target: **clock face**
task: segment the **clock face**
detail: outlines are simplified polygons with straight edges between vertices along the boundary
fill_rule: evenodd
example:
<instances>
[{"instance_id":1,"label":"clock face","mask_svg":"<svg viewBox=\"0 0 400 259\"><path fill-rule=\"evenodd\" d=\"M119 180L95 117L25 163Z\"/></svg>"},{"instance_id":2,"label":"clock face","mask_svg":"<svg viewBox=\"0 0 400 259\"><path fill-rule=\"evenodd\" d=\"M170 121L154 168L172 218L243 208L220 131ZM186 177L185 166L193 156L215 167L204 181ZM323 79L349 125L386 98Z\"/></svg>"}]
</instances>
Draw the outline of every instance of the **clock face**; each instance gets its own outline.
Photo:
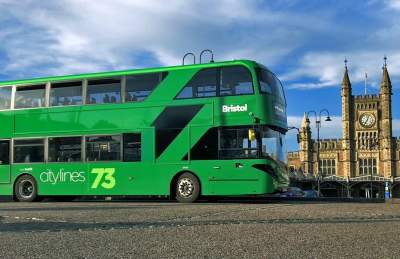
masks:
<instances>
[{"instance_id":1,"label":"clock face","mask_svg":"<svg viewBox=\"0 0 400 259\"><path fill-rule=\"evenodd\" d=\"M375 116L371 113L363 113L360 117L360 124L364 127L372 127L375 123Z\"/></svg>"}]
</instances>

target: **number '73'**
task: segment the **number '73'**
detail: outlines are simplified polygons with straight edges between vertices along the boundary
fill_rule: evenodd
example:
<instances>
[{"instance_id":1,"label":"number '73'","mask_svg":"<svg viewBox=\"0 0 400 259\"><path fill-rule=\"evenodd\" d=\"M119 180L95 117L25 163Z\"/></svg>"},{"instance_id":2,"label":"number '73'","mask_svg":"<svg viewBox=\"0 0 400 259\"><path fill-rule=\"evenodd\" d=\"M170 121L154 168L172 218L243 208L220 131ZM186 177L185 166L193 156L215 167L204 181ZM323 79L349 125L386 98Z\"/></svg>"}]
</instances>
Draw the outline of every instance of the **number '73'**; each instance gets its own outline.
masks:
<instances>
[{"instance_id":1,"label":"number '73'","mask_svg":"<svg viewBox=\"0 0 400 259\"><path fill-rule=\"evenodd\" d=\"M106 189L110 189L114 187L116 183L115 177L113 176L115 171L115 168L93 168L91 171L91 173L96 174L98 174L97 175L93 183L92 184L91 188L98 188L99 184L104 188Z\"/></svg>"}]
</instances>

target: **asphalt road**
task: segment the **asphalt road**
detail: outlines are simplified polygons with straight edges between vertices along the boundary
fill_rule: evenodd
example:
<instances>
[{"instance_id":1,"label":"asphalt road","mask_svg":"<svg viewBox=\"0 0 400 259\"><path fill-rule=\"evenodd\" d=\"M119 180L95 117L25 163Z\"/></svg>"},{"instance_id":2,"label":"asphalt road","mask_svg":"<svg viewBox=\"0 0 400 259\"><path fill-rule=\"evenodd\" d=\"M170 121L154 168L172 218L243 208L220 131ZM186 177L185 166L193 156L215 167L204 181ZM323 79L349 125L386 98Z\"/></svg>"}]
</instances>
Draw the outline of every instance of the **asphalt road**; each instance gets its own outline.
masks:
<instances>
[{"instance_id":1,"label":"asphalt road","mask_svg":"<svg viewBox=\"0 0 400 259\"><path fill-rule=\"evenodd\" d=\"M36 203L0 203L0 257L5 258L155 258L199 257L218 258L222 257L237 258L337 258L400 258L400 205L391 203L362 203L284 202L270 201L253 203L240 201L236 202L181 204L170 202L137 202L81 202L59 203L54 202Z\"/></svg>"}]
</instances>

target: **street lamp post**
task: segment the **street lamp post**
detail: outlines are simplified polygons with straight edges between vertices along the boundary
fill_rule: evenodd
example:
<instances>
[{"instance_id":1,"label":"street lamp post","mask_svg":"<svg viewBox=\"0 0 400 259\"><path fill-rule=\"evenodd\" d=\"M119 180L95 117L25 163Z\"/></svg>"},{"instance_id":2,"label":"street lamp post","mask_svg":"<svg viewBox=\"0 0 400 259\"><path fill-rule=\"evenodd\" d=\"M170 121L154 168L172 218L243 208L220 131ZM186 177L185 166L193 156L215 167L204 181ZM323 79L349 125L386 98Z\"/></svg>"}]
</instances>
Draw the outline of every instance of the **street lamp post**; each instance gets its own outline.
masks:
<instances>
[{"instance_id":1,"label":"street lamp post","mask_svg":"<svg viewBox=\"0 0 400 259\"><path fill-rule=\"evenodd\" d=\"M297 142L298 144L300 143L299 139L300 141L299 137L300 133L300 129L299 128L294 126L291 126L287 128L287 131L293 130L297 130L297 134L296 136ZM298 177L297 170L296 171L295 178L296 178Z\"/></svg>"},{"instance_id":2,"label":"street lamp post","mask_svg":"<svg viewBox=\"0 0 400 259\"><path fill-rule=\"evenodd\" d=\"M309 117L308 119L310 113L313 113L315 116L315 123L317 131L317 176L318 194L318 198L320 195L320 180L322 180L323 179L321 174L320 173L320 148L319 144L320 140L321 117L322 117L323 113L326 113L326 117L325 121L330 122L328 121L332 121L330 117L329 111L326 109L322 109L319 111L319 115L316 111L312 110L307 112L307 119L306 119L308 123L310 122Z\"/></svg>"},{"instance_id":3,"label":"street lamp post","mask_svg":"<svg viewBox=\"0 0 400 259\"><path fill-rule=\"evenodd\" d=\"M370 178L370 197L372 200L373 196L373 172L374 168L373 164L374 166L373 159L373 148L374 150L377 146L377 143L375 142L370 145L371 153L370 152L371 161Z\"/></svg>"},{"instance_id":4,"label":"street lamp post","mask_svg":"<svg viewBox=\"0 0 400 259\"><path fill-rule=\"evenodd\" d=\"M350 196L350 180L348 175L347 174L346 180L346 184L347 194L347 198L350 198L351 194Z\"/></svg>"}]
</instances>

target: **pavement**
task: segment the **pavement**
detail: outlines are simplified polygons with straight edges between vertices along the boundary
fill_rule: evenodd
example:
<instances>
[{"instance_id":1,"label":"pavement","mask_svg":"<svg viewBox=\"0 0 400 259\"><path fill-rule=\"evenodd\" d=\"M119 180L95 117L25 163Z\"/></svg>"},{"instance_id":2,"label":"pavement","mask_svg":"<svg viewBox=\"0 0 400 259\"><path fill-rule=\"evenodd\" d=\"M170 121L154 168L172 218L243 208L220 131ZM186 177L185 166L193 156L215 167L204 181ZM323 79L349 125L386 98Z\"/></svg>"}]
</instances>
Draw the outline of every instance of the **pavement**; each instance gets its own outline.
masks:
<instances>
[{"instance_id":1,"label":"pavement","mask_svg":"<svg viewBox=\"0 0 400 259\"><path fill-rule=\"evenodd\" d=\"M400 204L391 202L383 203L353 203L298 201L223 201L212 203L181 204L167 201L117 201L88 202L52 202L32 203L0 202L0 258L7 258L208 258L384 258L400 258Z\"/></svg>"}]
</instances>

